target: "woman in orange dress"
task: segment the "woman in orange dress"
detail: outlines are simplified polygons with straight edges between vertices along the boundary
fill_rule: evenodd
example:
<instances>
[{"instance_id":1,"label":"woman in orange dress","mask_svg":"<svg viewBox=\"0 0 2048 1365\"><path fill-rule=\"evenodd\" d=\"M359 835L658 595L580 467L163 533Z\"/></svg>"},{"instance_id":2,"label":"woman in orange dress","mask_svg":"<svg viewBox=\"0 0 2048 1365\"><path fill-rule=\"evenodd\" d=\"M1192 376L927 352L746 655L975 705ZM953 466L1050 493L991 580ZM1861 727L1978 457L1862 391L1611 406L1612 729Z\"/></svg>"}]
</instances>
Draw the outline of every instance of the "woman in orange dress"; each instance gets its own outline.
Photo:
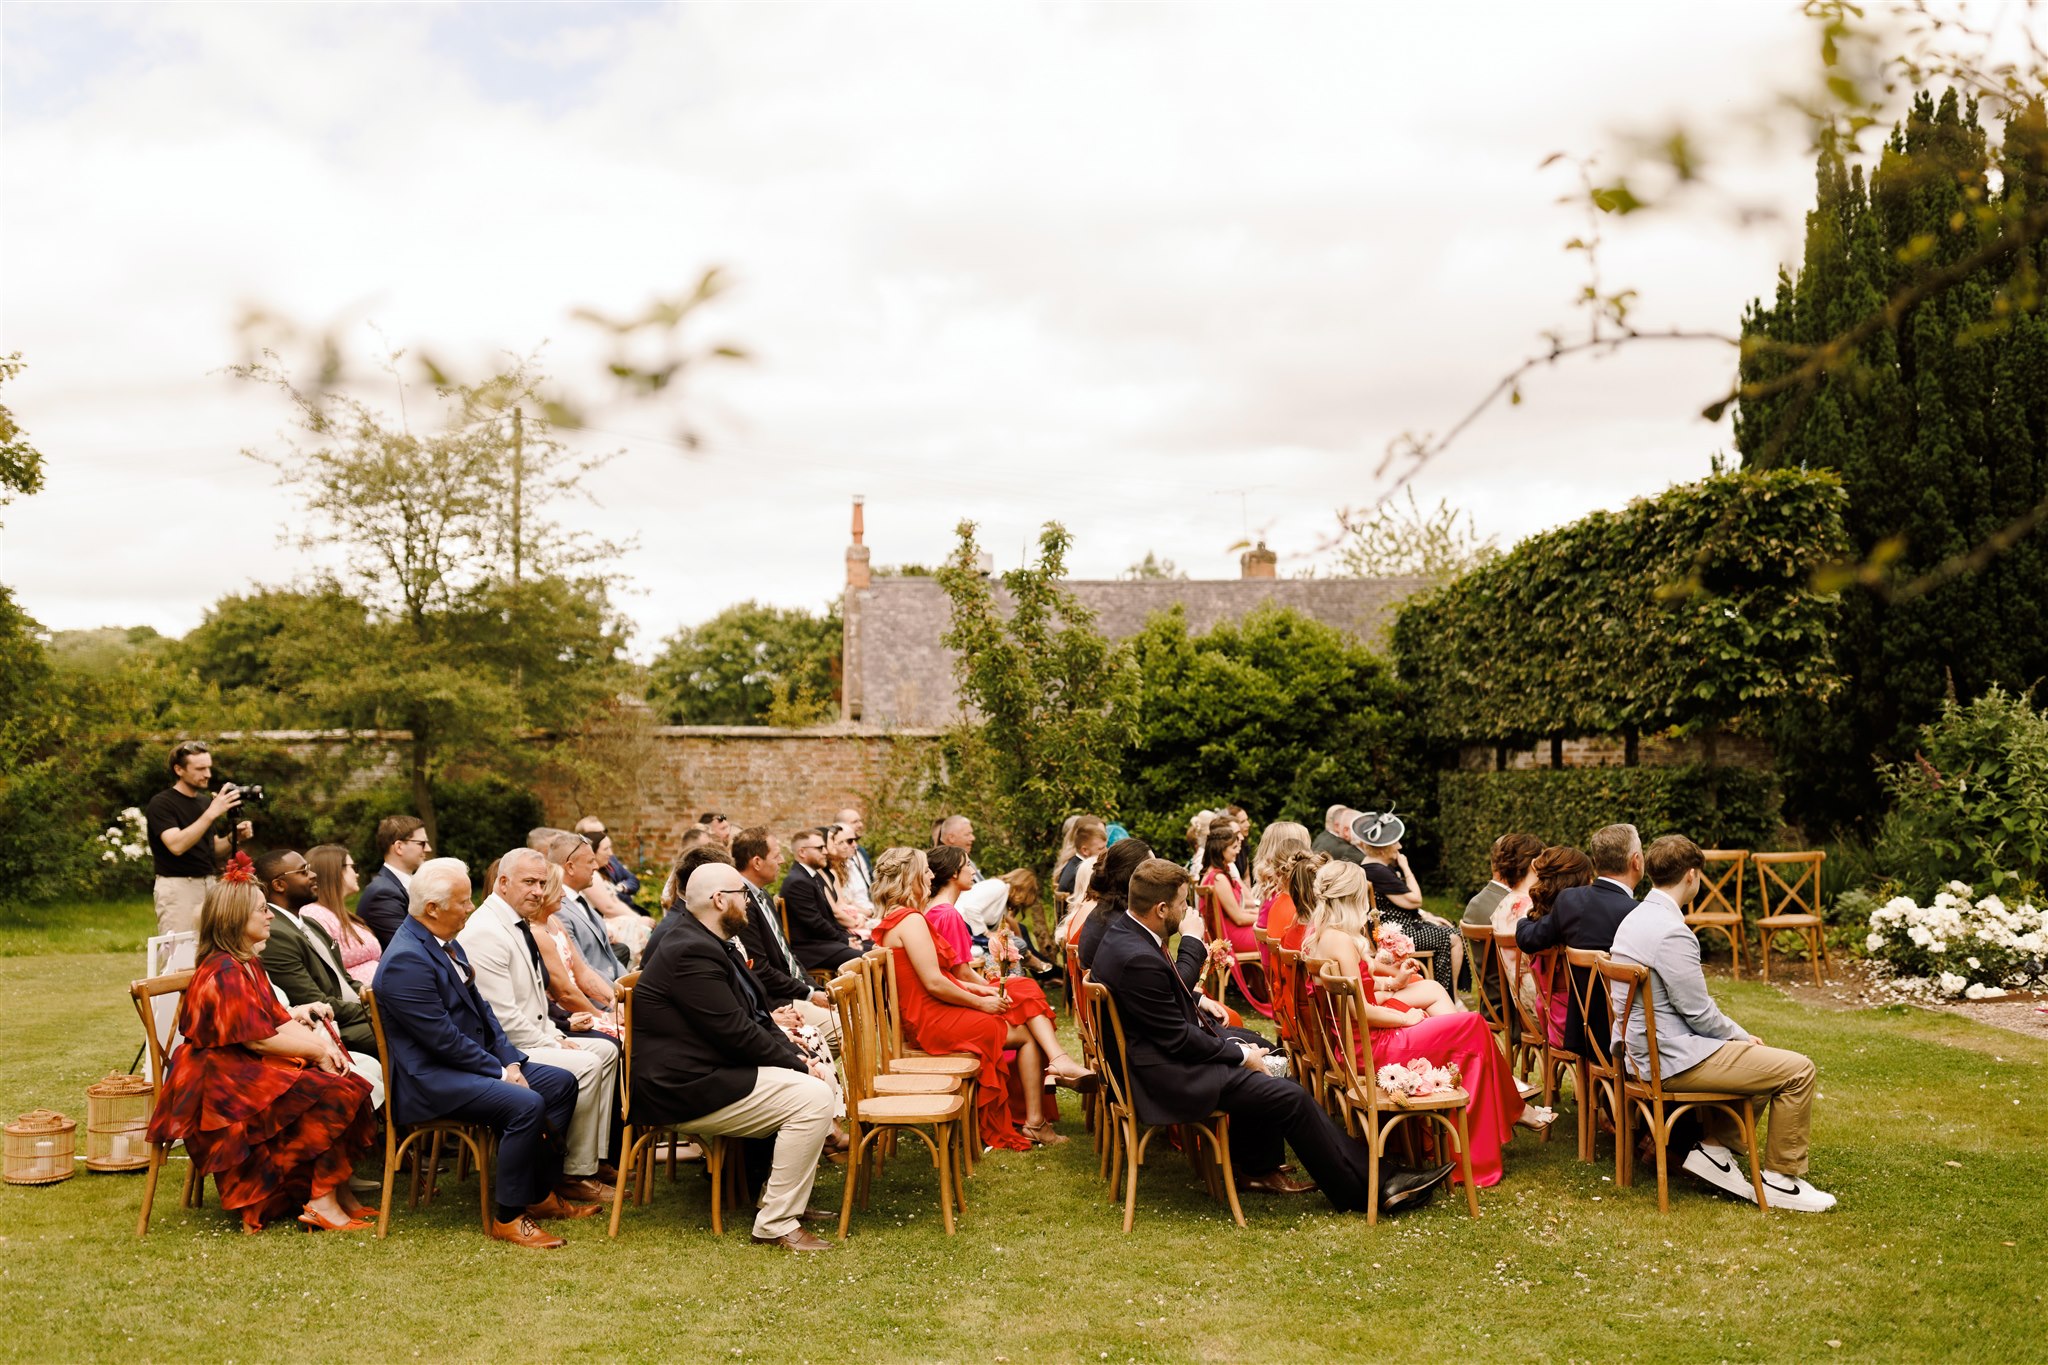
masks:
<instances>
[{"instance_id":1,"label":"woman in orange dress","mask_svg":"<svg viewBox=\"0 0 2048 1365\"><path fill-rule=\"evenodd\" d=\"M1454 999L1441 1014L1386 992L1374 969L1376 920L1365 875L1358 866L1345 862L1328 862L1315 875L1316 908L1304 946L1304 954L1335 963L1341 972L1357 974L1364 989L1364 1021L1369 1031L1369 1054L1357 1057L1358 1065L1371 1068L1423 1059L1438 1067L1456 1063L1462 1073L1461 1086L1469 1093L1468 1125L1474 1181L1483 1188L1497 1183L1503 1174L1502 1151L1517 1124L1539 1132L1555 1119L1553 1111L1523 1104L1505 1059L1482 1015L1460 1008ZM1419 983L1441 993L1435 983Z\"/></svg>"},{"instance_id":2,"label":"woman in orange dress","mask_svg":"<svg viewBox=\"0 0 2048 1365\"><path fill-rule=\"evenodd\" d=\"M1053 1011L1038 986L1027 978L1007 978L1000 987L981 980L925 920L924 907L931 890L931 875L925 854L910 848L891 848L877 861L872 889L873 903L881 915L873 941L895 953L899 1007L907 1043L929 1054L971 1054L980 1059L979 1128L983 1146L1018 1150L1067 1142L1044 1117L1043 1086L1047 1071L1078 1090L1093 1090L1099 1079L1065 1052L1053 1031ZM1016 1050L1016 1074L1027 1119L1020 1133L1010 1115L1010 1074L1003 1064L1003 1052Z\"/></svg>"},{"instance_id":3,"label":"woman in orange dress","mask_svg":"<svg viewBox=\"0 0 2048 1365\"><path fill-rule=\"evenodd\" d=\"M353 1230L370 1225L347 1185L356 1160L374 1136L370 1084L350 1071L347 1053L326 1022L327 1008L316 1003L288 1010L279 1003L259 957L273 918L244 855L238 855L206 897L198 928L198 964L179 1006L178 1027L184 1041L172 1052L147 1133L151 1142L182 1141L200 1173L214 1176L224 1209L239 1212L248 1233L299 1206L297 1220L311 1230Z\"/></svg>"}]
</instances>

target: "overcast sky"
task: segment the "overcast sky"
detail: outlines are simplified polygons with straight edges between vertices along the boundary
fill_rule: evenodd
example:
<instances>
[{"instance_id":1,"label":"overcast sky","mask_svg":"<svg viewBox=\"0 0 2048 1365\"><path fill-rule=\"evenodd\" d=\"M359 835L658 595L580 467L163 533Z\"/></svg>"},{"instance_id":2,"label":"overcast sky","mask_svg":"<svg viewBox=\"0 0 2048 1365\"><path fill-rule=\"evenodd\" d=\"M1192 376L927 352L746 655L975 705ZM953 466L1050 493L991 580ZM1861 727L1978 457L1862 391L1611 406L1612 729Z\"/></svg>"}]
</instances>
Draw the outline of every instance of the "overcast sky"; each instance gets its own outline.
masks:
<instances>
[{"instance_id":1,"label":"overcast sky","mask_svg":"<svg viewBox=\"0 0 2048 1365\"><path fill-rule=\"evenodd\" d=\"M692 379L685 406L707 449L692 456L663 441L678 412L610 407L595 445L626 445L575 518L638 546L619 557L643 658L667 632L745 597L817 608L840 590L850 494L864 493L875 563L936 562L966 516L1006 567L1045 518L1069 524L1078 576L1110 577L1152 549L1199 577L1235 576L1234 541L1261 534L1295 566L1328 534L1332 509L1375 497L1374 467L1391 436L1444 427L1570 310L1581 268L1559 245L1581 228L1546 153L1605 149L1680 117L1708 121L1763 100L1812 62L1796 3L1527 3L1392 6L973 4L654 6L4 6L0 147L0 350L21 350L32 368L0 393L49 459L47 491L5 510L0 575L50 628L140 624L182 633L225 591L306 574L316 561L278 543L293 503L241 448L272 445L287 416L274 397L220 375L239 355L233 319L254 302L313 323L348 317L363 354L382 336L471 361L548 342L552 368L580 385L595 373L594 343L567 316L579 304L625 313L721 264L735 281L696 335L745 345L755 359ZM1729 431L1693 415L1728 380L1726 353L1680 346L1538 375L1520 407L1491 414L1418 482L1425 500L1448 496L1504 541L1705 473ZM1807 155L1793 143L1750 156L1741 183L1784 219L1744 231L1712 213L1632 218L1610 237L1608 283L1640 288L1645 319L1728 329L1796 249L1812 180Z\"/></svg>"}]
</instances>

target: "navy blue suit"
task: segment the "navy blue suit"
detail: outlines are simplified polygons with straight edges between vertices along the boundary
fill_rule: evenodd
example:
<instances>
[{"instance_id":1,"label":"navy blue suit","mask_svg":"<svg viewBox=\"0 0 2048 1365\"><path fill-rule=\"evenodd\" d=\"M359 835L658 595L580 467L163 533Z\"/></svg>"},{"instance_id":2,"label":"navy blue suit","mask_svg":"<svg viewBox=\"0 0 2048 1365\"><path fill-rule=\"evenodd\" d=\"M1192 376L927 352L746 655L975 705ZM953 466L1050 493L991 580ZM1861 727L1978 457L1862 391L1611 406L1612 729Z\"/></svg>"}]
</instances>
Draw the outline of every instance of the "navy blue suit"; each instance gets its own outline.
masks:
<instances>
[{"instance_id":1,"label":"navy blue suit","mask_svg":"<svg viewBox=\"0 0 2048 1365\"><path fill-rule=\"evenodd\" d=\"M558 1175L559 1156L545 1139L567 1132L579 1092L575 1075L560 1068L532 1062L505 1037L494 1012L481 998L460 944L445 946L417 920L406 917L383 952L372 984L390 1055L391 1074L387 1076L389 1114L402 1125L446 1117L485 1124L499 1132L499 1167L493 1197L500 1206L521 1207L545 1200ZM501 1080L505 1068L520 1063L527 1087Z\"/></svg>"},{"instance_id":2,"label":"navy blue suit","mask_svg":"<svg viewBox=\"0 0 2048 1365\"><path fill-rule=\"evenodd\" d=\"M409 917L409 892L387 866L381 865L361 889L355 911L356 916L371 929L382 947L388 949L397 930Z\"/></svg>"},{"instance_id":3,"label":"navy blue suit","mask_svg":"<svg viewBox=\"0 0 2048 1365\"><path fill-rule=\"evenodd\" d=\"M1539 919L1525 918L1516 925L1516 946L1524 953L1540 952L1561 945L1569 948L1605 951L1611 948L1620 923L1638 904L1631 893L1615 883L1598 878L1588 886L1566 888L1559 892L1550 913ZM1569 1002L1562 1046L1583 1056L1586 1050L1586 1024L1578 1003L1579 990L1590 973L1574 970L1573 975L1578 983ZM1591 992L1595 1000L1596 1028L1609 1029L1608 991Z\"/></svg>"},{"instance_id":4,"label":"navy blue suit","mask_svg":"<svg viewBox=\"0 0 2048 1365\"><path fill-rule=\"evenodd\" d=\"M1243 1053L1199 1008L1183 975L1200 969L1204 947L1192 937L1182 937L1179 964L1170 961L1150 932L1124 912L1117 912L1105 928L1090 973L1114 998L1127 1044L1119 1074L1125 1075L1138 1118L1149 1125L1206 1120L1216 1109L1229 1113L1233 1164L1239 1176L1256 1177L1275 1171L1284 1157L1283 1140L1292 1144L1309 1174L1338 1211L1366 1208L1371 1155L1363 1143L1343 1133L1300 1084L1242 1066Z\"/></svg>"}]
</instances>

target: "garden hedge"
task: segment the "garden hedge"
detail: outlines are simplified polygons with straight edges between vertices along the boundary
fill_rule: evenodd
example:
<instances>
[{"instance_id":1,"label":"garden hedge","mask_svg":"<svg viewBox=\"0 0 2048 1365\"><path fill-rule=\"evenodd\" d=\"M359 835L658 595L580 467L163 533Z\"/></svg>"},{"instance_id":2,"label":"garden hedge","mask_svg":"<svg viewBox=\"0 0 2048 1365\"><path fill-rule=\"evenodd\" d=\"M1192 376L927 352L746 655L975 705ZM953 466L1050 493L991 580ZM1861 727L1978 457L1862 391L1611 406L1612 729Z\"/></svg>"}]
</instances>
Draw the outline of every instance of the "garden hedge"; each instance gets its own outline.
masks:
<instances>
[{"instance_id":1,"label":"garden hedge","mask_svg":"<svg viewBox=\"0 0 2048 1365\"><path fill-rule=\"evenodd\" d=\"M1832 472L1783 471L1722 473L1527 539L1508 553L1401 608L1391 637L1399 676L1414 692L1430 738L1447 743L1704 729L1752 717L1791 697L1825 698L1840 686L1832 663L1839 600L1815 582L1848 556L1842 488Z\"/></svg>"},{"instance_id":2,"label":"garden hedge","mask_svg":"<svg viewBox=\"0 0 2048 1365\"><path fill-rule=\"evenodd\" d=\"M1667 832L1685 833L1703 847L1735 847L1762 850L1774 847L1778 829L1778 790L1772 773L1758 769L1689 765L1673 767L1620 767L1448 772L1441 776L1438 815L1446 890L1463 899L1489 879L1488 856L1493 842L1502 832L1521 831L1535 834L1549 844L1566 843L1583 848L1592 831L1611 822L1635 823L1646 841Z\"/></svg>"}]
</instances>

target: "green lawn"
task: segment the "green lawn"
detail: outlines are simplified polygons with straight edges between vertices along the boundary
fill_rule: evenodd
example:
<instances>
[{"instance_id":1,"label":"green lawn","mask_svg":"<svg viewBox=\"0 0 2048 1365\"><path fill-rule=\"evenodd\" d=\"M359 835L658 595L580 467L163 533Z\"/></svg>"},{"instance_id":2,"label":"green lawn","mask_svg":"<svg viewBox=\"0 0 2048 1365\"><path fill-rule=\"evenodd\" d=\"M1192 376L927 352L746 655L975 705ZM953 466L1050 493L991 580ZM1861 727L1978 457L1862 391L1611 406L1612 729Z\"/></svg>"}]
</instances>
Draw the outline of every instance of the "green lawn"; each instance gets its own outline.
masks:
<instances>
[{"instance_id":1,"label":"green lawn","mask_svg":"<svg viewBox=\"0 0 2048 1365\"><path fill-rule=\"evenodd\" d=\"M596 1224L567 1224L568 1249L540 1256L485 1242L464 1185L429 1210L395 1216L392 1238L309 1236L287 1226L247 1239L215 1208L181 1212L174 1164L147 1241L132 1237L140 1178L83 1174L60 1186L0 1192L0 1356L22 1359L577 1358L995 1361L1377 1358L1396 1360L2041 1360L2048 1127L2042 1096L2047 1044L1916 1010L1820 1013L1748 983L1725 989L1731 1012L1775 1043L1807 1049L1822 1067L1813 1175L1842 1199L1832 1215L1760 1214L1677 1177L1672 1216L1657 1216L1653 1185L1618 1192L1599 1168L1575 1163L1570 1140L1515 1142L1505 1183L1484 1193L1477 1223L1452 1199L1373 1228L1307 1199L1247 1198L1247 1231L1199 1196L1183 1164L1164 1160L1141 1182L1138 1230L1127 1238L1096 1180L1085 1134L1060 1151L994 1155L980 1166L959 1236L940 1233L930 1172L906 1157L892 1164L845 1248L806 1259L750 1246L742 1219L714 1241L696 1168L628 1217L617 1243ZM131 1059L140 1033L124 992L140 954L76 951L85 942L140 944L148 911L120 905L0 922L0 1111L51 1106L83 1120L85 1085ZM837 1172L821 1178L817 1199L837 1202Z\"/></svg>"}]
</instances>

